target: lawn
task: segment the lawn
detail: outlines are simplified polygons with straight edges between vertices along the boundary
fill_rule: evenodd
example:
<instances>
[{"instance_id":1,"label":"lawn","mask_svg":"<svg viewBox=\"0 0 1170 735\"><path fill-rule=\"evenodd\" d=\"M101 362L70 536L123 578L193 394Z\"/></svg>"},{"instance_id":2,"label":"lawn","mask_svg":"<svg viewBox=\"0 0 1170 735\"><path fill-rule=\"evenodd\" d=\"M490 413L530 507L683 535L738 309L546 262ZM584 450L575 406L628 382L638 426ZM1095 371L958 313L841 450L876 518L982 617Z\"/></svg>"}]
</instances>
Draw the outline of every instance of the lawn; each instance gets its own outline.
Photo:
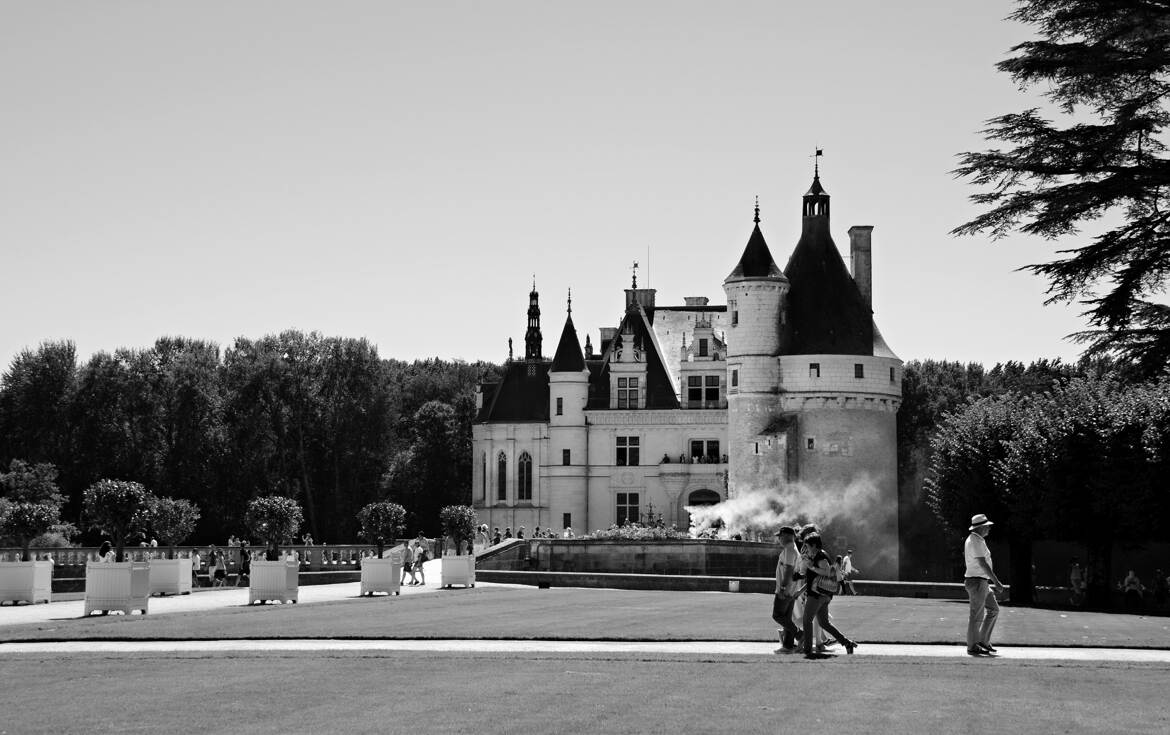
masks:
<instances>
[{"instance_id":1,"label":"lawn","mask_svg":"<svg viewBox=\"0 0 1170 735\"><path fill-rule=\"evenodd\" d=\"M788 732L933 734L967 732L1164 733L1170 730L1170 714L1165 706L1166 668L1123 665L1078 665L977 660L895 660L855 656L815 662L792 657L718 657L493 655L384 653L288 655L259 654L157 655L23 655L0 658L2 732L13 733L358 733L765 733Z\"/></svg>"},{"instance_id":2,"label":"lawn","mask_svg":"<svg viewBox=\"0 0 1170 735\"><path fill-rule=\"evenodd\" d=\"M773 640L776 629L770 618L771 599L768 595L590 589L548 589L481 586L411 596L359 598L313 604L257 607L238 606L197 613L57 620L36 624L3 626L4 610L0 609L0 641L91 639L326 638L528 638L606 640ZM1143 647L1170 647L1170 618L1003 607L995 641L1010 645ZM836 598L830 607L840 630L861 642L958 643L965 634L966 602L862 596Z\"/></svg>"}]
</instances>

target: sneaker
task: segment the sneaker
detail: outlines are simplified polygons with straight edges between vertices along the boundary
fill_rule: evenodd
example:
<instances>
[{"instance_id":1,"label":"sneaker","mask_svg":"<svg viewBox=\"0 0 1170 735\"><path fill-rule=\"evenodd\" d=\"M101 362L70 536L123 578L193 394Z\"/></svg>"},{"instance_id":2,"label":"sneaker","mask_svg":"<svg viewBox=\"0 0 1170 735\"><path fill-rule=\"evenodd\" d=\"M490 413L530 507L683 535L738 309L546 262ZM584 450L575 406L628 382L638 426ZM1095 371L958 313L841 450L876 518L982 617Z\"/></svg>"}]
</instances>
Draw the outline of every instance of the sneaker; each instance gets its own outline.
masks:
<instances>
[{"instance_id":1,"label":"sneaker","mask_svg":"<svg viewBox=\"0 0 1170 735\"><path fill-rule=\"evenodd\" d=\"M981 649L987 654L994 655L998 653L997 649L996 649L989 644L979 643L975 645Z\"/></svg>"},{"instance_id":2,"label":"sneaker","mask_svg":"<svg viewBox=\"0 0 1170 735\"><path fill-rule=\"evenodd\" d=\"M985 656L990 655L981 648L975 647L977 648L967 648L967 654L974 657Z\"/></svg>"},{"instance_id":3,"label":"sneaker","mask_svg":"<svg viewBox=\"0 0 1170 735\"><path fill-rule=\"evenodd\" d=\"M790 647L782 647L775 650L774 651L775 654L792 654L797 653L797 649Z\"/></svg>"},{"instance_id":4,"label":"sneaker","mask_svg":"<svg viewBox=\"0 0 1170 735\"><path fill-rule=\"evenodd\" d=\"M853 655L854 651L859 645L856 641L849 640L844 644L846 651L847 655Z\"/></svg>"},{"instance_id":5,"label":"sneaker","mask_svg":"<svg viewBox=\"0 0 1170 735\"><path fill-rule=\"evenodd\" d=\"M833 639L825 639L820 645L823 647L830 647L835 646L837 642Z\"/></svg>"},{"instance_id":6,"label":"sneaker","mask_svg":"<svg viewBox=\"0 0 1170 735\"><path fill-rule=\"evenodd\" d=\"M827 652L827 646L823 643L818 643L815 647L815 652L823 654Z\"/></svg>"}]
</instances>

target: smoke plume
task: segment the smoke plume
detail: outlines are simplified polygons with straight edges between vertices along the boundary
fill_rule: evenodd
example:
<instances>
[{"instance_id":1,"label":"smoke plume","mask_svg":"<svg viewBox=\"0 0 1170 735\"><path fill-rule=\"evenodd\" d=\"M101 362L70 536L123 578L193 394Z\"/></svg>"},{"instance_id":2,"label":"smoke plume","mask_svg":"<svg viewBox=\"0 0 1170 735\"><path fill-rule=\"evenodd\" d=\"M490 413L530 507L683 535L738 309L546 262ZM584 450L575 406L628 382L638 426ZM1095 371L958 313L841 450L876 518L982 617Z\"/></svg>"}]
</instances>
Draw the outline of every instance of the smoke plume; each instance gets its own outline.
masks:
<instances>
[{"instance_id":1,"label":"smoke plume","mask_svg":"<svg viewBox=\"0 0 1170 735\"><path fill-rule=\"evenodd\" d=\"M718 538L728 538L737 534L745 536L773 534L780 526L813 523L823 529L837 519L846 520L854 527L864 526L879 506L879 489L867 476L862 475L843 485L812 485L793 483L771 488L749 488L741 491L734 497L714 505L706 506L689 506L685 509L691 514L691 536L708 535L711 529L716 529Z\"/></svg>"}]
</instances>

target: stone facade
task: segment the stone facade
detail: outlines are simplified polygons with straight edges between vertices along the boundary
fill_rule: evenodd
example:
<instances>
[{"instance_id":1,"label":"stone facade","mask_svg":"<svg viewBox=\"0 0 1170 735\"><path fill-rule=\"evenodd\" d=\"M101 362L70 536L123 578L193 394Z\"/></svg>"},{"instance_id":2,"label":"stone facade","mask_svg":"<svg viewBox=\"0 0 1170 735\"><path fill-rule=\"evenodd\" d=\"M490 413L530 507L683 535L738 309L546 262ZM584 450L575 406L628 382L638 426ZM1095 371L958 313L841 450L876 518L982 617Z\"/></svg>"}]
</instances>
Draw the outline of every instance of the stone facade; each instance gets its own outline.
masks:
<instances>
[{"instance_id":1,"label":"stone facade","mask_svg":"<svg viewBox=\"0 0 1170 735\"><path fill-rule=\"evenodd\" d=\"M569 311L554 358L539 355L537 293L531 292L527 344L526 360L511 360L501 381L483 385L477 397L479 416L473 427L473 499L482 521L502 531L551 527L561 534L568 525L578 535L652 514L685 528L689 523L688 505L703 505L799 484L842 502L851 512L834 517L825 529L827 545L838 554L856 546L858 564L870 579L897 577L896 413L901 399L901 361L888 349L872 321L871 226L850 228L852 273L828 234L828 196L817 179L803 201L802 235L785 271L775 265L759 227L759 218L739 263L723 283L727 304L711 306L706 297L688 297L683 306L657 306L655 290L633 286L625 291L625 314L619 326L600 329L598 354L582 350Z\"/></svg>"}]
</instances>

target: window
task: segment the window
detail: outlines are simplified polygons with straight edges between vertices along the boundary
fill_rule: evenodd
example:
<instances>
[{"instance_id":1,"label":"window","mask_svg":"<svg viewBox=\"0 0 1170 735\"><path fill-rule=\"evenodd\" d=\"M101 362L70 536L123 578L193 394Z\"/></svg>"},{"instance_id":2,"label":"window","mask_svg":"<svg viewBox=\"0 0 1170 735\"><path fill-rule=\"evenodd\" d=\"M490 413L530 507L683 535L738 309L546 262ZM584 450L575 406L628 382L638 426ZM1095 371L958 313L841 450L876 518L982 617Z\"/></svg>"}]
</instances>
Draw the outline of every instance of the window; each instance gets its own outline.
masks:
<instances>
[{"instance_id":1,"label":"window","mask_svg":"<svg viewBox=\"0 0 1170 735\"><path fill-rule=\"evenodd\" d=\"M733 369L731 372L731 388L738 388L738 369Z\"/></svg>"},{"instance_id":2,"label":"window","mask_svg":"<svg viewBox=\"0 0 1170 735\"><path fill-rule=\"evenodd\" d=\"M889 371L889 379L891 383L895 383L895 368L890 366Z\"/></svg>"},{"instance_id":3,"label":"window","mask_svg":"<svg viewBox=\"0 0 1170 735\"><path fill-rule=\"evenodd\" d=\"M638 391L639 379L635 377L618 378L618 409L629 408L635 409L638 408Z\"/></svg>"},{"instance_id":4,"label":"window","mask_svg":"<svg viewBox=\"0 0 1170 735\"><path fill-rule=\"evenodd\" d=\"M720 460L720 446L718 440L692 440L690 443L690 456L692 461L708 463L718 463Z\"/></svg>"},{"instance_id":5,"label":"window","mask_svg":"<svg viewBox=\"0 0 1170 735\"><path fill-rule=\"evenodd\" d=\"M571 513L563 513L563 528L567 529L571 527L572 523L571 522Z\"/></svg>"},{"instance_id":6,"label":"window","mask_svg":"<svg viewBox=\"0 0 1170 735\"><path fill-rule=\"evenodd\" d=\"M859 363L854 366L855 367L854 374L856 379L864 379L864 365Z\"/></svg>"},{"instance_id":7,"label":"window","mask_svg":"<svg viewBox=\"0 0 1170 735\"><path fill-rule=\"evenodd\" d=\"M687 397L688 407L696 408L700 406L702 401L702 376L688 376L688 384Z\"/></svg>"},{"instance_id":8,"label":"window","mask_svg":"<svg viewBox=\"0 0 1170 735\"><path fill-rule=\"evenodd\" d=\"M733 327L738 325L738 310L733 310L732 313L731 323Z\"/></svg>"},{"instance_id":9,"label":"window","mask_svg":"<svg viewBox=\"0 0 1170 735\"><path fill-rule=\"evenodd\" d=\"M619 466L635 466L639 465L639 450L640 441L639 437L628 437L620 436L616 438L616 464Z\"/></svg>"},{"instance_id":10,"label":"window","mask_svg":"<svg viewBox=\"0 0 1170 735\"><path fill-rule=\"evenodd\" d=\"M816 442L815 437L806 437L806 450L810 451L814 451L816 447Z\"/></svg>"},{"instance_id":11,"label":"window","mask_svg":"<svg viewBox=\"0 0 1170 735\"><path fill-rule=\"evenodd\" d=\"M557 397L556 402L556 415L563 415L563 397Z\"/></svg>"},{"instance_id":12,"label":"window","mask_svg":"<svg viewBox=\"0 0 1170 735\"><path fill-rule=\"evenodd\" d=\"M565 466L569 466L571 463L571 449L562 449L562 464Z\"/></svg>"},{"instance_id":13,"label":"window","mask_svg":"<svg viewBox=\"0 0 1170 735\"><path fill-rule=\"evenodd\" d=\"M522 501L531 501L532 497L532 459L528 453L524 452L520 457L518 461L517 476L517 500Z\"/></svg>"},{"instance_id":14,"label":"window","mask_svg":"<svg viewBox=\"0 0 1170 735\"><path fill-rule=\"evenodd\" d=\"M699 356L702 357L708 356L709 342L707 338L701 338L699 341Z\"/></svg>"},{"instance_id":15,"label":"window","mask_svg":"<svg viewBox=\"0 0 1170 735\"><path fill-rule=\"evenodd\" d=\"M809 363L809 378L820 378L820 363Z\"/></svg>"},{"instance_id":16,"label":"window","mask_svg":"<svg viewBox=\"0 0 1170 735\"><path fill-rule=\"evenodd\" d=\"M639 511L639 493L623 493L616 493L616 524L621 525L627 522L636 523L640 520Z\"/></svg>"},{"instance_id":17,"label":"window","mask_svg":"<svg viewBox=\"0 0 1170 735\"><path fill-rule=\"evenodd\" d=\"M506 455L502 451L498 454L497 463L497 485L498 489L497 496L498 501L506 501L507 497L507 462Z\"/></svg>"},{"instance_id":18,"label":"window","mask_svg":"<svg viewBox=\"0 0 1170 735\"><path fill-rule=\"evenodd\" d=\"M704 398L707 403L717 405L720 399L720 377L717 375L709 375L705 377L705 393Z\"/></svg>"}]
</instances>

